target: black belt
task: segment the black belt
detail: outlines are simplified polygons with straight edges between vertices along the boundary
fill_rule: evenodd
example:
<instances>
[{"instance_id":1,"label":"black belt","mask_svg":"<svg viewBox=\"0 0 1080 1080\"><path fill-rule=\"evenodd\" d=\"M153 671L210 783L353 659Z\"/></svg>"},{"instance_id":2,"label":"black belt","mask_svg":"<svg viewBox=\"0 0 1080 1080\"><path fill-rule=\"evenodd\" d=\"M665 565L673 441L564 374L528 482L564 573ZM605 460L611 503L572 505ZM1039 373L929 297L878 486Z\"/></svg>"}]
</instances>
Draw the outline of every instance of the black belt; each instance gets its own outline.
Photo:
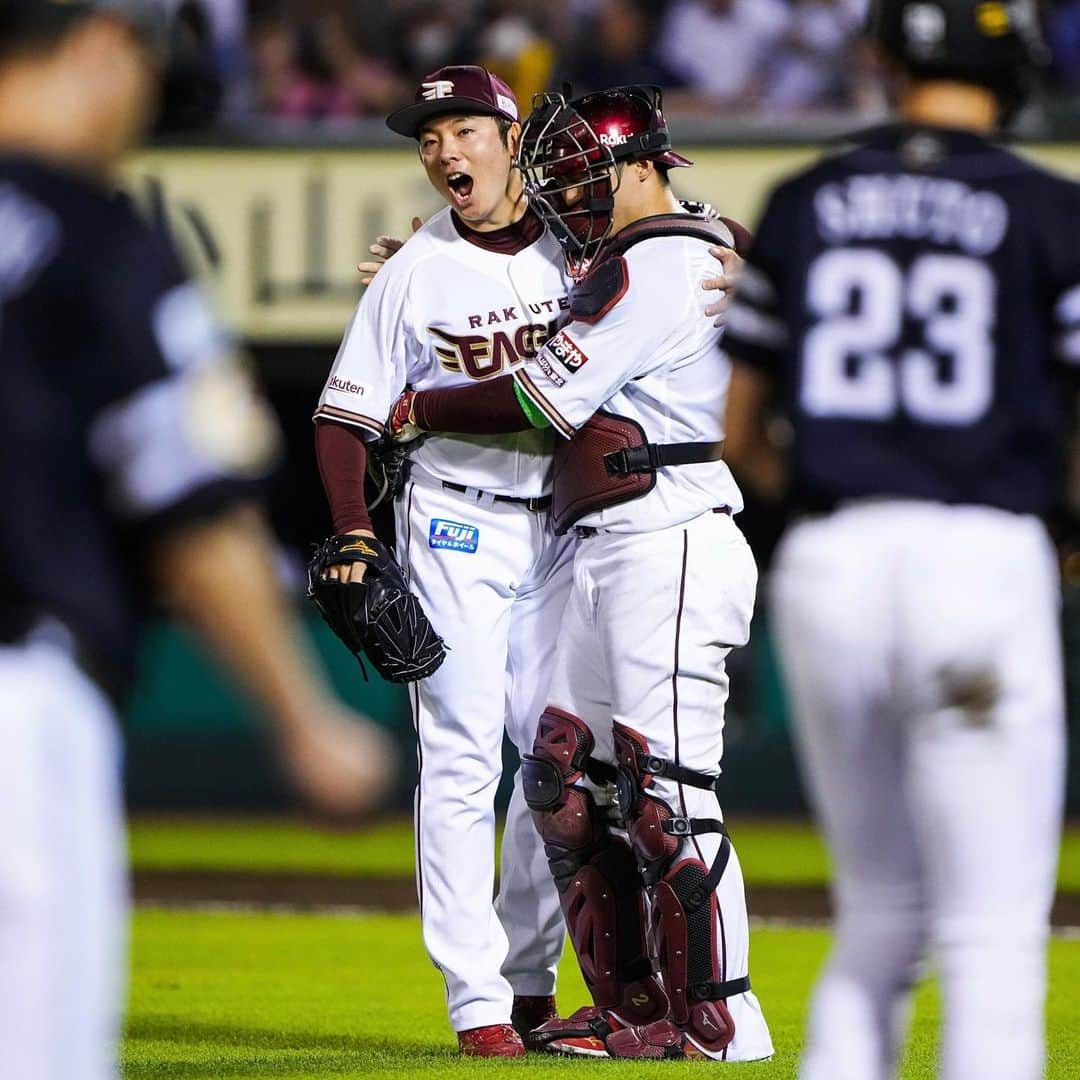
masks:
<instances>
[{"instance_id":1,"label":"black belt","mask_svg":"<svg viewBox=\"0 0 1080 1080\"><path fill-rule=\"evenodd\" d=\"M538 497L518 497L500 494L490 494L483 491L443 480L441 484L444 489L466 494L472 491L480 498L489 498L495 502L524 505L530 512L544 512L550 508L552 500L550 495Z\"/></svg>"},{"instance_id":2,"label":"black belt","mask_svg":"<svg viewBox=\"0 0 1080 1080\"><path fill-rule=\"evenodd\" d=\"M719 461L723 455L724 441L714 442L692 442L661 444L651 443L614 452L604 455L604 463L609 475L624 475L655 472L661 467L686 465Z\"/></svg>"}]
</instances>

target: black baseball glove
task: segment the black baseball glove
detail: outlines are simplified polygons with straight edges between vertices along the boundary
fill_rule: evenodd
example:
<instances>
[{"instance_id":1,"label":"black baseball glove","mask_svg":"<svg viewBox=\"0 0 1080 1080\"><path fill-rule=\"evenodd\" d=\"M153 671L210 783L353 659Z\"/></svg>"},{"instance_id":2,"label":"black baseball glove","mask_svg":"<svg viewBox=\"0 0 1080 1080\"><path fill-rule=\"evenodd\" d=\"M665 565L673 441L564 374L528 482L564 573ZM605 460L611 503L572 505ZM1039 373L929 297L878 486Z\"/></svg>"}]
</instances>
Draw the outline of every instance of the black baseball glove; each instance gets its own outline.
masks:
<instances>
[{"instance_id":1,"label":"black baseball glove","mask_svg":"<svg viewBox=\"0 0 1080 1080\"><path fill-rule=\"evenodd\" d=\"M409 591L400 568L383 544L375 538L351 535L337 535L329 538L317 549L308 565L308 592L331 629L361 663L362 652L383 678L393 683L407 683L427 677L437 670L445 657L446 645L432 627L417 598ZM363 582L353 583L322 578L328 567L362 561L367 567Z\"/></svg>"},{"instance_id":2,"label":"black baseball glove","mask_svg":"<svg viewBox=\"0 0 1080 1080\"><path fill-rule=\"evenodd\" d=\"M407 481L410 453L414 448L414 443L398 444L386 436L368 445L368 473L374 483L376 495L369 501L368 509L372 511L388 499L392 502L403 490Z\"/></svg>"}]
</instances>

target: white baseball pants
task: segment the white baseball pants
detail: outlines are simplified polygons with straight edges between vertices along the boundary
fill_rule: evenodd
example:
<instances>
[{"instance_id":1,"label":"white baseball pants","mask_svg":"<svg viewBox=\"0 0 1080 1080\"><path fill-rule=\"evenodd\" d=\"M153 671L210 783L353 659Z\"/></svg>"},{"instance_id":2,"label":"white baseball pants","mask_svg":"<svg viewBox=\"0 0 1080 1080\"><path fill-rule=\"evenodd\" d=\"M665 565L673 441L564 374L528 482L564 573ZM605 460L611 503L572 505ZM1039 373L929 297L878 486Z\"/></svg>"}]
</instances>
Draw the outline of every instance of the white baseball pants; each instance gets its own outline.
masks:
<instances>
[{"instance_id":1,"label":"white baseball pants","mask_svg":"<svg viewBox=\"0 0 1080 1080\"><path fill-rule=\"evenodd\" d=\"M596 758L614 763L613 721L631 728L647 738L651 752L694 770L716 773L723 750L723 726L728 687L725 660L731 648L747 643L757 584L756 564L741 532L727 514L707 513L681 526L635 534L601 532L580 541L575 559L573 589L567 606L548 702L580 718L594 734ZM749 970L749 932L741 866L734 848L717 890L719 909L717 936L721 946L721 982L745 976ZM749 991L726 1001L736 1025L736 1036L723 1054L726 1061L749 1061L771 1056L774 1047L757 997ZM717 818L717 799L712 793L657 777L649 790L685 817ZM698 857L711 867L722 838L716 833L693 838Z\"/></svg>"},{"instance_id":2,"label":"white baseball pants","mask_svg":"<svg viewBox=\"0 0 1080 1080\"><path fill-rule=\"evenodd\" d=\"M502 773L501 740L505 729L520 752L530 752L544 702L570 581L574 538L552 536L548 514L444 489L432 480L410 481L397 506L397 534L401 561L428 616L449 647L446 660L435 675L413 686L412 699L418 745L419 777L415 800L417 875L424 943L446 981L450 1022L456 1031L509 1021L513 994L552 994L565 932L557 896L540 841L516 781L503 840L499 899L493 906L495 825L494 798Z\"/></svg>"},{"instance_id":3,"label":"white baseball pants","mask_svg":"<svg viewBox=\"0 0 1080 1080\"><path fill-rule=\"evenodd\" d=\"M19 1080L109 1080L115 1076L122 999L127 913L126 859L122 813L120 736L110 704L65 653L49 645L0 647L0 828L4 834L0 881L0 1073Z\"/></svg>"},{"instance_id":4,"label":"white baseball pants","mask_svg":"<svg viewBox=\"0 0 1080 1080\"><path fill-rule=\"evenodd\" d=\"M1063 806L1064 719L1057 562L1040 521L985 508L883 500L854 506L794 526L780 546L771 583L773 618L789 688L805 775L835 863L836 946L814 995L802 1080L882 1080L893 1075L904 1035L908 990L928 949L935 955L943 986L944 1028L941 1075L946 1080L1035 1080L1043 1074L1045 956Z\"/></svg>"}]
</instances>

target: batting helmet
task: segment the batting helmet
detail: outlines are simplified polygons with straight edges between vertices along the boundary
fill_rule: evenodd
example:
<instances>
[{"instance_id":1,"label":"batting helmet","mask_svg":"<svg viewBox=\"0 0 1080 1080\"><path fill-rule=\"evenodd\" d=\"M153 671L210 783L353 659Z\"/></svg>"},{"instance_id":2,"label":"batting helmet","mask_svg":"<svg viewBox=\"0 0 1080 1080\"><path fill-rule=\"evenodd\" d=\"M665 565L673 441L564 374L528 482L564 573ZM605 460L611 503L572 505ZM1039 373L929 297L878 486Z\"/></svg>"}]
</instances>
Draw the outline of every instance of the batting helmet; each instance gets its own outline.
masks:
<instances>
[{"instance_id":1,"label":"batting helmet","mask_svg":"<svg viewBox=\"0 0 1080 1080\"><path fill-rule=\"evenodd\" d=\"M524 175L529 200L559 240L575 273L585 271L611 231L615 192L619 183L617 163L646 159L668 167L690 166L692 162L674 151L662 109L662 91L656 86L634 85L589 94L567 102L563 94L551 93L536 95L533 111L523 129L518 163Z\"/></svg>"},{"instance_id":2,"label":"batting helmet","mask_svg":"<svg viewBox=\"0 0 1080 1080\"><path fill-rule=\"evenodd\" d=\"M900 68L916 78L958 81L984 86L998 95L1004 113L1010 114L1023 104L1035 85L1037 72L1048 63L1049 53L1042 36L1038 11L1034 0L875 0L870 13L869 34Z\"/></svg>"}]
</instances>

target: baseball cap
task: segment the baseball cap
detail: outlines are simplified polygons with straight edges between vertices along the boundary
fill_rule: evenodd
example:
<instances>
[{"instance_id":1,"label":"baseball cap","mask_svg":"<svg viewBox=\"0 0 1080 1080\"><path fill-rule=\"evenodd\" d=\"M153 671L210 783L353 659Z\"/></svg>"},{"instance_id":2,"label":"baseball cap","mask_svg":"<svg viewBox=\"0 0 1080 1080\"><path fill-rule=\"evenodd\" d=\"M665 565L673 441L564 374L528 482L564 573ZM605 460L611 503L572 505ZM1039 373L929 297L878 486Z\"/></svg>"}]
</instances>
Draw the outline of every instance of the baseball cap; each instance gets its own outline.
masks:
<instances>
[{"instance_id":1,"label":"baseball cap","mask_svg":"<svg viewBox=\"0 0 1080 1080\"><path fill-rule=\"evenodd\" d=\"M0 0L0 25L6 33L12 34L62 26L78 18L96 12L112 14L128 23L143 37L154 46L163 48L167 45L168 25L168 12L164 0Z\"/></svg>"},{"instance_id":2,"label":"baseball cap","mask_svg":"<svg viewBox=\"0 0 1080 1080\"><path fill-rule=\"evenodd\" d=\"M432 117L453 113L501 116L512 121L520 120L517 102L511 89L502 79L482 67L474 65L450 65L441 68L425 76L414 97L414 103L391 114L386 121L389 128L402 135L415 138L424 122Z\"/></svg>"}]
</instances>

